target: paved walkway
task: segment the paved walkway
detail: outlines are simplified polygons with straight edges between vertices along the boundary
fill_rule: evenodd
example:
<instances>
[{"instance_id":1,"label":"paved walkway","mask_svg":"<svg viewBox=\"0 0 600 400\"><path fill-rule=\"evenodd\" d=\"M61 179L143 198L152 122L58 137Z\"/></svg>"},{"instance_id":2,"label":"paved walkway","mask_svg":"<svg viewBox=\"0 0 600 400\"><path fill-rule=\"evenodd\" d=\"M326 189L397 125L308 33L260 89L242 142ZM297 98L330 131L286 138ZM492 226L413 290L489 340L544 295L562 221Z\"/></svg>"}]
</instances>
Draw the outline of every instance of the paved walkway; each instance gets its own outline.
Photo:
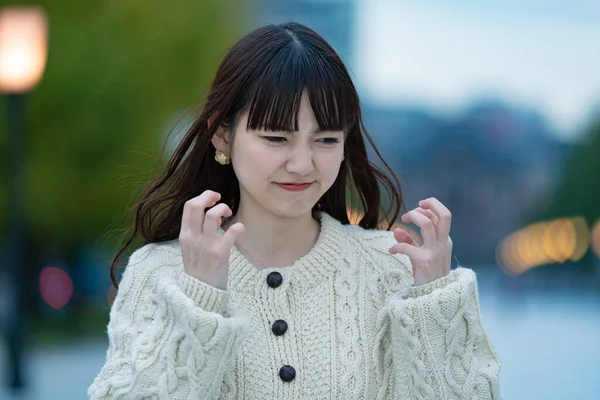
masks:
<instances>
[{"instance_id":1,"label":"paved walkway","mask_svg":"<svg viewBox=\"0 0 600 400\"><path fill-rule=\"evenodd\" d=\"M105 358L107 341L102 340L73 342L65 346L36 350L31 353L27 365L27 377L30 384L30 390L20 396L14 396L7 392L5 387L0 387L0 400L58 400L85 399L88 387L102 366ZM4 361L4 348L0 348L0 359ZM5 376L4 371L5 365L1 365L1 379Z\"/></svg>"}]
</instances>

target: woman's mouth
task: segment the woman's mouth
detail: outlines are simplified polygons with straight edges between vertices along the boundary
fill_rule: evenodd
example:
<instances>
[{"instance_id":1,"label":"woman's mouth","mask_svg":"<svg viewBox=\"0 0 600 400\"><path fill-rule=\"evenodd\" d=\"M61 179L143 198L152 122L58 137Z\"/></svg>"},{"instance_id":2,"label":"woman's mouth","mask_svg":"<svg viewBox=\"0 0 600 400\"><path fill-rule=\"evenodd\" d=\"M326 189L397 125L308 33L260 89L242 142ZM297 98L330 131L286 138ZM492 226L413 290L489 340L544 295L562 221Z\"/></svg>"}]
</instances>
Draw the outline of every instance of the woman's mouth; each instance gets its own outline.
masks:
<instances>
[{"instance_id":1,"label":"woman's mouth","mask_svg":"<svg viewBox=\"0 0 600 400\"><path fill-rule=\"evenodd\" d=\"M309 182L311 183L277 183L278 186L283 189L289 191L296 192L305 190L312 186L313 182Z\"/></svg>"}]
</instances>

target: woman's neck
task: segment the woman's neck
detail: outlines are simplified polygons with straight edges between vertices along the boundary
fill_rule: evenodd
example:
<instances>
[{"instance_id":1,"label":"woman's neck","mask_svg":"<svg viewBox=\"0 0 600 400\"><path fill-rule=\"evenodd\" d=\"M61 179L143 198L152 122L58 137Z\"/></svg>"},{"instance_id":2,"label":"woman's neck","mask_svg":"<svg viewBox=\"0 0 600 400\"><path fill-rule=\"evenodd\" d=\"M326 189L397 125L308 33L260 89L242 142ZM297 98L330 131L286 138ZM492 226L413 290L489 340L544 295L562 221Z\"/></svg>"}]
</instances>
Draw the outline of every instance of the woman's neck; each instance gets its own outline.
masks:
<instances>
[{"instance_id":1,"label":"woman's neck","mask_svg":"<svg viewBox=\"0 0 600 400\"><path fill-rule=\"evenodd\" d=\"M245 212L241 207L237 214L225 225L230 226L236 222L242 222L245 227L245 232L236 242L236 248L258 269L289 266L306 254L311 250L318 238L320 231L320 223L316 220L310 214L295 218L284 218L262 211Z\"/></svg>"}]
</instances>

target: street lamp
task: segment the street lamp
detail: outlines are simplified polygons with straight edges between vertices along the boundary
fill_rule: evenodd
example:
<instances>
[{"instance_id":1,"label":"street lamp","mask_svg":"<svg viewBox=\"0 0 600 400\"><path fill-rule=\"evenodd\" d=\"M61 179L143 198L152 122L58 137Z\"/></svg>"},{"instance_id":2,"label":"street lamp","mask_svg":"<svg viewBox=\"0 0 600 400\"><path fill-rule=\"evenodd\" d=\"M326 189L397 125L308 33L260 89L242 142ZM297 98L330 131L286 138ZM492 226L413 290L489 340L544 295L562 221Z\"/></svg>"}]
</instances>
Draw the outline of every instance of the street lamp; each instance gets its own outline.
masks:
<instances>
[{"instance_id":1,"label":"street lamp","mask_svg":"<svg viewBox=\"0 0 600 400\"><path fill-rule=\"evenodd\" d=\"M24 388L23 369L23 360L25 333L25 311L26 280L24 274L24 242L26 238L25 205L26 176L25 171L26 147L26 94L34 88L41 78L45 67L47 55L47 19L43 9L36 6L7 6L0 9L0 92L7 94L7 111L8 130L6 162L6 266L8 271L10 290L10 309L7 327L8 359L8 384L13 390Z\"/></svg>"}]
</instances>

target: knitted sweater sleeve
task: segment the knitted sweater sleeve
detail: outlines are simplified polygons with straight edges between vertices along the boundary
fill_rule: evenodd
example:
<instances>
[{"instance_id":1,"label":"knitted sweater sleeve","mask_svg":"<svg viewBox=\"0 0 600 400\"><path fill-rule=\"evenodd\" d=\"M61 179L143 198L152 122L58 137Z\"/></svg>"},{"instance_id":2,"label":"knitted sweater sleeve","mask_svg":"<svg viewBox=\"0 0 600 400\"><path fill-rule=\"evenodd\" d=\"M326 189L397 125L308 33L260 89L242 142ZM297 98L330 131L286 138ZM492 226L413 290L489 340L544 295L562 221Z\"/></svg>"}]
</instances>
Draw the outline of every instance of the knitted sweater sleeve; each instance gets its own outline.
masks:
<instances>
[{"instance_id":1,"label":"knitted sweater sleeve","mask_svg":"<svg viewBox=\"0 0 600 400\"><path fill-rule=\"evenodd\" d=\"M471 269L457 268L447 276L422 286L411 286L391 296L380 316L380 327L389 344L387 357L391 362L391 372L394 376L396 398L417 399L500 399L498 379L500 361L482 325L480 318L479 299L475 274Z\"/></svg>"},{"instance_id":2,"label":"knitted sweater sleeve","mask_svg":"<svg viewBox=\"0 0 600 400\"><path fill-rule=\"evenodd\" d=\"M245 335L246 321L243 317L229 315L227 310L228 296L226 291L219 290L189 276L182 271L180 261L154 245L147 245L134 252L125 271L116 297L111 310L108 331L109 346L105 364L88 390L91 399L138 399L142 398L159 399L217 399L220 393L224 373Z\"/></svg>"}]
</instances>

